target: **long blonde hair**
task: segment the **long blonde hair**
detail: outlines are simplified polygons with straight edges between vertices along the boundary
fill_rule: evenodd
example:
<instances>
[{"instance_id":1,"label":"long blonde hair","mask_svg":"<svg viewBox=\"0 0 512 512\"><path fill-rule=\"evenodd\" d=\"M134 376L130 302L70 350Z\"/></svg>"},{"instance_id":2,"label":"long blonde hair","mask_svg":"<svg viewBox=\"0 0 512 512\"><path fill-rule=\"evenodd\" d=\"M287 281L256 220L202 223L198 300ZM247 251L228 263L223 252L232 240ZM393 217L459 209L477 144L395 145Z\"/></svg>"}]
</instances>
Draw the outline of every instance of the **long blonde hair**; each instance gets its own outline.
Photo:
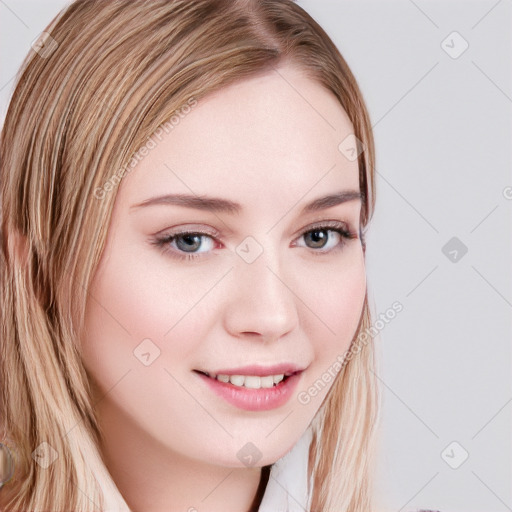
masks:
<instances>
[{"instance_id":1,"label":"long blonde hair","mask_svg":"<svg viewBox=\"0 0 512 512\"><path fill-rule=\"evenodd\" d=\"M354 126L354 134L366 148L358 157L362 197L361 226L366 229L374 210L374 147L370 121L359 87L346 62L322 28L292 0L135 0L131 1L77 0L60 13L45 30L44 43L29 53L21 69L1 134L1 350L0 354L1 404L0 441L10 448L15 460L15 476L0 492L12 490L5 510L93 511L129 509L109 475L98 447L101 437L87 376L81 361L78 341L82 332L88 287L102 252L115 198L114 172L124 168L149 137L192 99L196 100L235 81L273 69L283 59L290 60L336 96ZM374 348L370 341L343 366L315 418L309 468L313 484L311 510L318 512L368 512L372 507L372 465L379 401L374 372ZM371 325L369 306L366 298L356 336ZM57 460L46 468L32 454L36 448Z\"/></svg>"}]
</instances>

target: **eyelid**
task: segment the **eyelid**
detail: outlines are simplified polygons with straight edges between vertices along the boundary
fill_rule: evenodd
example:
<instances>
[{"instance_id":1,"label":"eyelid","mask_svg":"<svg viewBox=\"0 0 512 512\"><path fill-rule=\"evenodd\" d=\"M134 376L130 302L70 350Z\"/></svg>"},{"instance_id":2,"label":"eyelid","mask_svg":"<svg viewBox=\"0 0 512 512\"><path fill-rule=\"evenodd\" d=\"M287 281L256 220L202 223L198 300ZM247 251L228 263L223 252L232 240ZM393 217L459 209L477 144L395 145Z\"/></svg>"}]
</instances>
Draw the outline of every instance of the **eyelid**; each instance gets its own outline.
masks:
<instances>
[{"instance_id":1,"label":"eyelid","mask_svg":"<svg viewBox=\"0 0 512 512\"><path fill-rule=\"evenodd\" d=\"M214 228L208 226L202 225L198 226L197 224L187 224L183 225L181 224L178 226L164 229L152 235L156 237L163 236L168 236L185 233L192 233L203 232L214 237L219 237L223 234Z\"/></svg>"},{"instance_id":2,"label":"eyelid","mask_svg":"<svg viewBox=\"0 0 512 512\"><path fill-rule=\"evenodd\" d=\"M349 223L344 221L331 219L333 220L324 220L315 222L305 227L300 229L294 236L295 237L300 236L307 232L308 232L317 228L332 228L343 229L349 232L353 231L349 228Z\"/></svg>"},{"instance_id":3,"label":"eyelid","mask_svg":"<svg viewBox=\"0 0 512 512\"><path fill-rule=\"evenodd\" d=\"M167 228L156 233L153 236L157 238L169 237L189 233L205 234L217 239L222 237L222 232L214 228L203 226L198 227L197 225L189 224L190 225L185 224L174 228ZM358 234L360 230L352 230L350 227L348 222L333 219L319 220L302 228L293 234L294 239L314 229L322 227L342 228L351 233Z\"/></svg>"}]
</instances>

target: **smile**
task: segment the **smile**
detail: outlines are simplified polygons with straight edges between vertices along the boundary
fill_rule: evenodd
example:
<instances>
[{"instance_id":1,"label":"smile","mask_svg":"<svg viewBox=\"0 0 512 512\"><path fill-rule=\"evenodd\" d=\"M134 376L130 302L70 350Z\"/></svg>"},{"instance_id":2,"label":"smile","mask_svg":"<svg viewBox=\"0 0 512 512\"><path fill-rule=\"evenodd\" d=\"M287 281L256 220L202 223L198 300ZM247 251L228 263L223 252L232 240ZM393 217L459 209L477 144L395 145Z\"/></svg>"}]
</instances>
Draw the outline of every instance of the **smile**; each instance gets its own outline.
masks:
<instances>
[{"instance_id":1,"label":"smile","mask_svg":"<svg viewBox=\"0 0 512 512\"><path fill-rule=\"evenodd\" d=\"M279 373L261 376L257 375L250 375L211 373L195 370L195 372L208 388L212 392L237 408L249 411L265 411L281 407L289 401L302 376L302 370L289 373Z\"/></svg>"}]
</instances>

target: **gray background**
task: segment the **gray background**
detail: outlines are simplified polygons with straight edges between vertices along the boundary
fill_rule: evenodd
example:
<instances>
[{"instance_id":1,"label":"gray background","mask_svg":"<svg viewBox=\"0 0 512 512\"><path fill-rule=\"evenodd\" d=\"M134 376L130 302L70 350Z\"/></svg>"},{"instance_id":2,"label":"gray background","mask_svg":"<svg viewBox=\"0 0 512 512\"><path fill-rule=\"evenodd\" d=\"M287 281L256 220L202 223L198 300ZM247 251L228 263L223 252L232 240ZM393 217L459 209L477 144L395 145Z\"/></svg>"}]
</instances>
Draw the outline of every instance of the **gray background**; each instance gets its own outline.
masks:
<instances>
[{"instance_id":1,"label":"gray background","mask_svg":"<svg viewBox=\"0 0 512 512\"><path fill-rule=\"evenodd\" d=\"M511 432L512 428L511 345L512 336L511 221L512 197L511 154L512 61L511 40L512 1L426 1L357 1L300 0L300 4L324 27L341 51L358 80L370 112L377 148L377 209L368 234L368 279L371 304L376 318L398 300L404 308L377 336L378 376L382 388L383 404L377 485L378 512L398 512L429 508L446 512L512 512ZM17 70L35 38L67 1L0 0L0 114L3 121ZM459 55L465 40L470 47ZM457 240L443 250L454 236ZM451 35L455 30L463 39Z\"/></svg>"}]
</instances>

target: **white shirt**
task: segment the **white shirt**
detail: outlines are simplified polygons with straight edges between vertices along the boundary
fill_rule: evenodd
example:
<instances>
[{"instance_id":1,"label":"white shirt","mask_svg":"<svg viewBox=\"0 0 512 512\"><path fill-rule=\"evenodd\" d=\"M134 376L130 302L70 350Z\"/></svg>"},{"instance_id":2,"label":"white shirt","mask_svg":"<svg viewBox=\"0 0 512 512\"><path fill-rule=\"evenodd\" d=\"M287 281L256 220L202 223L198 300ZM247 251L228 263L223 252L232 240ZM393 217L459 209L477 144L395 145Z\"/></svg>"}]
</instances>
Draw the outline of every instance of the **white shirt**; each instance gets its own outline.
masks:
<instances>
[{"instance_id":1,"label":"white shirt","mask_svg":"<svg viewBox=\"0 0 512 512\"><path fill-rule=\"evenodd\" d=\"M268 482L258 512L302 512L309 511L311 499L307 491L307 474L308 466L309 448L312 438L312 432L310 426L303 435L290 451L272 465Z\"/></svg>"}]
</instances>

